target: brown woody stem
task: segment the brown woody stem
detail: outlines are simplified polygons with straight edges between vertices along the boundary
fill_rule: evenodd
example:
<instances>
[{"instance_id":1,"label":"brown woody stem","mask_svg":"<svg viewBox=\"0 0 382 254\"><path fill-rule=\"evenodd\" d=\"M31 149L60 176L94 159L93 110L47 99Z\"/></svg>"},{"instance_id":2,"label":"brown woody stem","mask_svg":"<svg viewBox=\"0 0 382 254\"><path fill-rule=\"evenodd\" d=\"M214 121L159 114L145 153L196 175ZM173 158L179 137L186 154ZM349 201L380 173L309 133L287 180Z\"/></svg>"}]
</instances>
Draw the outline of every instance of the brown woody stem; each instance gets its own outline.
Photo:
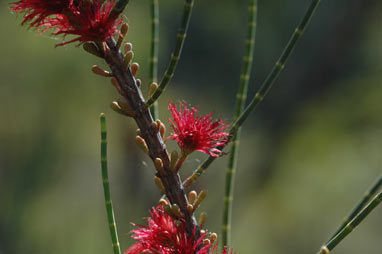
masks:
<instances>
[{"instance_id":1,"label":"brown woody stem","mask_svg":"<svg viewBox=\"0 0 382 254\"><path fill-rule=\"evenodd\" d=\"M184 215L187 233L191 236L195 230L195 239L200 238L200 231L193 213L187 210L188 201L179 174L176 173L170 170L170 161L168 152L159 132L155 131L152 127L153 119L149 110L144 107L145 102L141 92L137 85L136 80L129 67L126 72L124 65L123 56L113 39L108 39L107 44L109 49L105 54L105 60L119 84L120 88L120 93L125 99L129 107L133 113L133 117L140 130L140 135L145 141L149 150L149 155L153 162L159 157L163 163L163 169L162 173L157 172L157 175L161 180L165 188L165 193L171 204L177 204Z\"/></svg>"}]
</instances>

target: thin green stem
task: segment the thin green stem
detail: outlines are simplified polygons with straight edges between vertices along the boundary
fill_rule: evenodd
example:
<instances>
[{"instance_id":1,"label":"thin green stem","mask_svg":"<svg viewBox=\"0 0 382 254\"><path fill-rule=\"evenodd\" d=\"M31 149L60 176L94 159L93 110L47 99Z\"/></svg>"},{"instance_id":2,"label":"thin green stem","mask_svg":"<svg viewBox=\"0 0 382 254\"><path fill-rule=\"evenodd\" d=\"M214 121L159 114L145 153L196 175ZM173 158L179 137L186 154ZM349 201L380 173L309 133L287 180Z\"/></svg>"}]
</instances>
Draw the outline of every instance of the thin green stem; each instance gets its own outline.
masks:
<instances>
[{"instance_id":1,"label":"thin green stem","mask_svg":"<svg viewBox=\"0 0 382 254\"><path fill-rule=\"evenodd\" d=\"M237 94L235 112L234 120L236 120L241 114L244 108L247 95L248 85L252 67L255 42L257 11L257 0L250 0L248 8L248 17L247 36L245 42L245 53L243 57L243 62L242 71L241 71L239 88ZM223 213L222 234L222 246L229 246L231 238L232 200L233 202L234 183L235 175L237 168L237 164L239 145L240 134L241 130L239 128L236 133L233 135L231 151L229 158L228 166L226 174L225 193Z\"/></svg>"},{"instance_id":2,"label":"thin green stem","mask_svg":"<svg viewBox=\"0 0 382 254\"><path fill-rule=\"evenodd\" d=\"M173 77L176 67L180 57L186 36L192 11L193 5L193 0L185 0L181 24L177 34L177 40L175 48L171 56L170 62L166 71L158 87L153 94L146 103L145 106L147 108L151 107L153 103L157 100L162 93L170 82Z\"/></svg>"},{"instance_id":3,"label":"thin green stem","mask_svg":"<svg viewBox=\"0 0 382 254\"><path fill-rule=\"evenodd\" d=\"M244 110L243 112L232 125L230 131L230 142L233 136L238 130L246 120L250 114L264 98L269 90L275 82L286 63L296 44L308 25L311 18L320 2L320 0L312 0L312 1L299 24L294 31L291 37L279 58L258 91ZM189 186L198 179L215 159L216 158L211 156L203 162L183 184L187 187ZM225 145L218 148L220 149L224 148Z\"/></svg>"},{"instance_id":4,"label":"thin green stem","mask_svg":"<svg viewBox=\"0 0 382 254\"><path fill-rule=\"evenodd\" d=\"M149 62L150 66L150 72L149 70L150 76L150 84L154 82L157 82L158 70L158 55L159 33L159 0L151 0L150 10L151 12L151 43L150 58ZM150 109L152 115L154 119L158 119L158 102L156 101L152 106Z\"/></svg>"},{"instance_id":5,"label":"thin green stem","mask_svg":"<svg viewBox=\"0 0 382 254\"><path fill-rule=\"evenodd\" d=\"M381 191L376 195L375 195L371 202L362 209L349 223L347 223L345 227L343 227L341 231L326 244L322 246L320 250L317 254L327 254L331 251L349 234L368 216L371 211L379 205L382 201L382 191Z\"/></svg>"},{"instance_id":6,"label":"thin green stem","mask_svg":"<svg viewBox=\"0 0 382 254\"><path fill-rule=\"evenodd\" d=\"M380 188L382 185L382 174L367 192L365 192L363 197L360 201L353 209L350 213L344 220L342 224L340 226L331 237L327 243L337 235L364 207L377 192Z\"/></svg>"},{"instance_id":7,"label":"thin green stem","mask_svg":"<svg viewBox=\"0 0 382 254\"><path fill-rule=\"evenodd\" d=\"M119 243L116 224L114 214L112 203L110 195L110 189L108 176L107 155L107 144L106 121L105 116L102 112L100 116L101 130L101 158L102 176L104 192L105 202L106 209L110 232L112 243L113 250L114 254L121 254L120 244Z\"/></svg>"}]
</instances>

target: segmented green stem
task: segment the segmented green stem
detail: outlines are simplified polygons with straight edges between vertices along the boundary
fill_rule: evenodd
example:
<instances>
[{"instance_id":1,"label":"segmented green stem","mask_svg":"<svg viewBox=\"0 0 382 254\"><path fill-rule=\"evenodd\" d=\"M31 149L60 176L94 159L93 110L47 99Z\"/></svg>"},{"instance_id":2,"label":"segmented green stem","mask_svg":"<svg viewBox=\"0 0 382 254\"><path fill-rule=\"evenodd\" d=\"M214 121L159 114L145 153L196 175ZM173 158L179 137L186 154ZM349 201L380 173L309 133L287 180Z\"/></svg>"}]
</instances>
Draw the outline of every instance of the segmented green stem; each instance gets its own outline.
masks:
<instances>
[{"instance_id":1,"label":"segmented green stem","mask_svg":"<svg viewBox=\"0 0 382 254\"><path fill-rule=\"evenodd\" d=\"M235 134L251 113L263 99L278 77L280 73L283 69L289 57L296 45L296 44L306 28L317 7L321 0L313 0L304 15L300 23L295 30L286 46L283 51L280 57L254 97L252 99L238 119L233 123L230 130L231 136ZM184 183L187 186L191 185L208 167L215 159L214 157L210 156L207 160L202 163ZM221 150L224 146L219 147Z\"/></svg>"},{"instance_id":2,"label":"segmented green stem","mask_svg":"<svg viewBox=\"0 0 382 254\"><path fill-rule=\"evenodd\" d=\"M363 197L360 201L345 219L338 229L334 233L326 244L332 239L349 223L361 210L370 200L377 192L380 188L382 185L382 174L367 192L365 192Z\"/></svg>"},{"instance_id":3,"label":"segmented green stem","mask_svg":"<svg viewBox=\"0 0 382 254\"><path fill-rule=\"evenodd\" d=\"M126 6L129 2L129 0L118 0L118 1L115 5L109 16L114 18L119 16L124 10Z\"/></svg>"},{"instance_id":4,"label":"segmented green stem","mask_svg":"<svg viewBox=\"0 0 382 254\"><path fill-rule=\"evenodd\" d=\"M243 57L243 62L242 71L240 77L240 85L237 93L235 113L234 119L236 120L240 115L244 109L245 103L251 71L255 41L256 28L257 8L257 0L250 0L248 10L249 15L248 19L247 36L245 42L245 53ZM235 173L236 173L239 144L240 134L241 130L239 128L233 136L232 141L231 153L230 151L228 166L226 174L225 193L223 214L222 235L222 246L229 246L231 238L231 229L232 207Z\"/></svg>"},{"instance_id":5,"label":"segmented green stem","mask_svg":"<svg viewBox=\"0 0 382 254\"><path fill-rule=\"evenodd\" d=\"M100 116L101 130L101 160L102 174L104 193L106 210L109 226L114 254L121 254L120 244L118 240L117 229L114 214L112 203L110 195L110 189L108 176L107 157L107 144L106 121L105 116L102 112Z\"/></svg>"},{"instance_id":6,"label":"segmented green stem","mask_svg":"<svg viewBox=\"0 0 382 254\"><path fill-rule=\"evenodd\" d=\"M186 36L192 11L193 4L193 0L185 0L181 24L177 34L177 40L175 48L171 56L170 62L168 67L159 85L159 86L153 94L146 103L145 106L147 108L151 107L153 103L157 100L171 80L173 76L178 62L180 57Z\"/></svg>"},{"instance_id":7,"label":"segmented green stem","mask_svg":"<svg viewBox=\"0 0 382 254\"><path fill-rule=\"evenodd\" d=\"M368 216L371 211L379 205L382 201L382 191L381 191L376 195L374 197L369 204L364 207L353 219L343 227L341 231L332 238L328 243L321 247L320 251L316 254L327 254L331 251L349 234Z\"/></svg>"},{"instance_id":8,"label":"segmented green stem","mask_svg":"<svg viewBox=\"0 0 382 254\"><path fill-rule=\"evenodd\" d=\"M150 11L151 9L151 40L150 61L149 60L150 68L150 84L154 82L157 82L158 68L158 54L159 32L159 0L151 0ZM158 103L156 100L150 109L152 115L154 119L158 119Z\"/></svg>"}]
</instances>

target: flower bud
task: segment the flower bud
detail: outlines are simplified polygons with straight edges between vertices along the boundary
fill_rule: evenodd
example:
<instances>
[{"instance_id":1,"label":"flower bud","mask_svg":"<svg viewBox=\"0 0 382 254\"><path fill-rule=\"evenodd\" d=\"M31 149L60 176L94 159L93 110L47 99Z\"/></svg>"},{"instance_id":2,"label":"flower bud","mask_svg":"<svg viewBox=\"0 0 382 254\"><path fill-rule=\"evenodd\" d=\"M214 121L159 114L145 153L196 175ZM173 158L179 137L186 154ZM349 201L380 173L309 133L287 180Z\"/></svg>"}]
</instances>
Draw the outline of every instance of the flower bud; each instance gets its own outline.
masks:
<instances>
[{"instance_id":1,"label":"flower bud","mask_svg":"<svg viewBox=\"0 0 382 254\"><path fill-rule=\"evenodd\" d=\"M197 197L197 194L195 190L193 190L189 192L189 203L193 205Z\"/></svg>"},{"instance_id":2,"label":"flower bud","mask_svg":"<svg viewBox=\"0 0 382 254\"><path fill-rule=\"evenodd\" d=\"M150 85L149 90L149 96L153 96L152 95L159 86L157 83L154 82Z\"/></svg>"},{"instance_id":3,"label":"flower bud","mask_svg":"<svg viewBox=\"0 0 382 254\"><path fill-rule=\"evenodd\" d=\"M195 202L194 203L194 210L196 210L204 200L205 199L207 195L207 191L206 190L202 190L199 194Z\"/></svg>"},{"instance_id":4,"label":"flower bud","mask_svg":"<svg viewBox=\"0 0 382 254\"><path fill-rule=\"evenodd\" d=\"M132 44L128 42L124 44L124 50L126 54L127 52L132 51Z\"/></svg>"},{"instance_id":5,"label":"flower bud","mask_svg":"<svg viewBox=\"0 0 382 254\"><path fill-rule=\"evenodd\" d=\"M155 176L154 179L156 186L160 189L162 193L165 193L165 188L162 181L159 177Z\"/></svg>"},{"instance_id":6,"label":"flower bud","mask_svg":"<svg viewBox=\"0 0 382 254\"><path fill-rule=\"evenodd\" d=\"M146 143L144 139L140 136L136 136L136 143L138 146L138 147L142 149L142 151L146 153L147 155L148 153L148 148Z\"/></svg>"},{"instance_id":7,"label":"flower bud","mask_svg":"<svg viewBox=\"0 0 382 254\"><path fill-rule=\"evenodd\" d=\"M133 51L127 51L124 56L124 67L126 70L129 66L134 56L134 55Z\"/></svg>"},{"instance_id":8,"label":"flower bud","mask_svg":"<svg viewBox=\"0 0 382 254\"><path fill-rule=\"evenodd\" d=\"M89 53L98 57L103 58L104 58L104 55L103 54L94 43L88 42L87 42L83 44L83 49Z\"/></svg>"},{"instance_id":9,"label":"flower bud","mask_svg":"<svg viewBox=\"0 0 382 254\"><path fill-rule=\"evenodd\" d=\"M137 73L139 69L139 64L135 62L131 64L131 71L134 77L136 77Z\"/></svg>"},{"instance_id":10,"label":"flower bud","mask_svg":"<svg viewBox=\"0 0 382 254\"><path fill-rule=\"evenodd\" d=\"M110 72L104 70L97 65L93 65L92 68L93 73L104 77L111 77L112 75L111 76Z\"/></svg>"},{"instance_id":11,"label":"flower bud","mask_svg":"<svg viewBox=\"0 0 382 254\"><path fill-rule=\"evenodd\" d=\"M203 228L204 225L206 220L207 216L206 212L202 212L200 215L198 225L200 228Z\"/></svg>"}]
</instances>

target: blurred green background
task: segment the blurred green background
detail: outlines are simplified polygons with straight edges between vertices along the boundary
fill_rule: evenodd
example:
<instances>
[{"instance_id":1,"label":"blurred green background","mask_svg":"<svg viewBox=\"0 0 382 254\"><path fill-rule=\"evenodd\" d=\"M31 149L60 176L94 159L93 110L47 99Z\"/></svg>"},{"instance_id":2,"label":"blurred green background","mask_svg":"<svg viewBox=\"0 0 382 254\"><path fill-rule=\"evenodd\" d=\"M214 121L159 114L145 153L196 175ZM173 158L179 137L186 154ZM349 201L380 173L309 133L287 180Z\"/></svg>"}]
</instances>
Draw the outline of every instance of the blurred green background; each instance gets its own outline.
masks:
<instances>
[{"instance_id":1,"label":"blurred green background","mask_svg":"<svg viewBox=\"0 0 382 254\"><path fill-rule=\"evenodd\" d=\"M296 254L315 253L380 173L382 168L382 114L381 57L382 53L381 2L377 0L323 0L312 22L273 89L244 125L234 201L232 247L239 253ZM108 120L110 182L121 244L124 250L133 243L128 233L132 228L130 222L142 223L142 218L157 201L159 194L153 183L153 165L133 143L136 128L134 122L111 111L108 104L119 97L107 80L92 74L89 68L94 64L104 65L101 61L73 45L53 48L60 41L47 35L38 36L36 32L20 26L21 16L10 14L8 1L0 1L0 20L1 47L0 54L0 254L25 253L112 253L104 205L99 158L99 112L105 112ZM247 1L210 0L204 1L196 0L188 38L174 79L166 94L161 99L160 117L166 123L169 115L166 109L167 102L183 100L200 107L202 112L214 111L231 122L241 63L247 19ZM259 1L258 29L254 65L249 94L253 95L276 60L310 1L292 0ZM149 1L132 0L125 13L130 25L128 40L133 43L136 59L142 67L138 75L143 81L143 89L147 90L149 39L150 34ZM382 254L382 208L378 207L333 253L342 254ZM215 163L193 188L208 188L209 196L200 209L209 213L207 229L219 233L221 223L226 156ZM162 0L160 8L161 23L160 36L160 74L164 71L174 44L183 0ZM187 162L182 174L186 176L207 156L196 152ZM169 143L170 150L175 148L174 143Z\"/></svg>"}]
</instances>

